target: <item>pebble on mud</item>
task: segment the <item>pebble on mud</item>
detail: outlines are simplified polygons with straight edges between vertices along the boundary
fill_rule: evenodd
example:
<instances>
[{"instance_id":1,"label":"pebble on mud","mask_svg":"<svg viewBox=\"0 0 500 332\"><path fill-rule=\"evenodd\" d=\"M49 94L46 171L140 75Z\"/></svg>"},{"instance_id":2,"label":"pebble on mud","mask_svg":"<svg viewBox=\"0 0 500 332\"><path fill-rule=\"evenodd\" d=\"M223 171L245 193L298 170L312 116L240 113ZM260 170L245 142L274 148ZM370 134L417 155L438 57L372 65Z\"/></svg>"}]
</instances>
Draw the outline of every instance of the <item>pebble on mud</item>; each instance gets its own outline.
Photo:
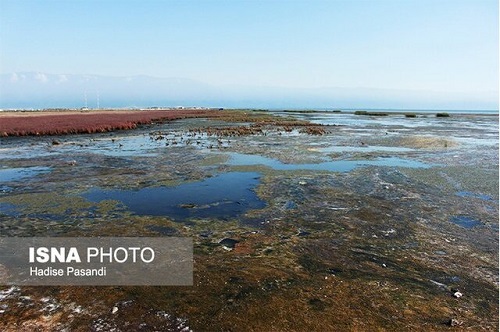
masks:
<instances>
[{"instance_id":1,"label":"pebble on mud","mask_svg":"<svg viewBox=\"0 0 500 332\"><path fill-rule=\"evenodd\" d=\"M464 323L456 319L453 318L448 321L447 325L452 327L459 326L463 324Z\"/></svg>"},{"instance_id":2,"label":"pebble on mud","mask_svg":"<svg viewBox=\"0 0 500 332\"><path fill-rule=\"evenodd\" d=\"M310 235L311 233L307 231L299 229L299 232L298 230L297 236L302 237L304 237Z\"/></svg>"},{"instance_id":3,"label":"pebble on mud","mask_svg":"<svg viewBox=\"0 0 500 332\"><path fill-rule=\"evenodd\" d=\"M235 247L238 242L239 244L239 241L234 239L229 238L225 238L221 240L220 239L219 244L220 244L224 247L223 248L229 251L233 250Z\"/></svg>"},{"instance_id":4,"label":"pebble on mud","mask_svg":"<svg viewBox=\"0 0 500 332\"><path fill-rule=\"evenodd\" d=\"M192 209L196 207L196 205L191 203L183 203L185 204L180 204L179 207L181 208L188 209Z\"/></svg>"}]
</instances>

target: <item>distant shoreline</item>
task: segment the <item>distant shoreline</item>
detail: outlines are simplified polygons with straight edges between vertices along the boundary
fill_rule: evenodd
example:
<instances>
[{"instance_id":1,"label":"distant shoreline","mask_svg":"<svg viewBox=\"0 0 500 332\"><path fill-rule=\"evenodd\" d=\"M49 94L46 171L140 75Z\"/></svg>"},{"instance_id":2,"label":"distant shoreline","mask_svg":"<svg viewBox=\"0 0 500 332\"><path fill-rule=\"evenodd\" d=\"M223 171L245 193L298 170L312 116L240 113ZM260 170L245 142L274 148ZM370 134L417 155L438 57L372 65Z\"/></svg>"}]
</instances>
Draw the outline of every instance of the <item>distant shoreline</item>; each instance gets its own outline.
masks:
<instances>
[{"instance_id":1,"label":"distant shoreline","mask_svg":"<svg viewBox=\"0 0 500 332\"><path fill-rule=\"evenodd\" d=\"M376 108L310 108L306 107L300 108L289 108L285 107L281 108L261 108L225 107L225 109L248 111L288 112L291 113L343 113L350 114L361 111L365 111L369 113L387 113L393 115L402 115L410 113L426 115L438 113L460 114L467 115L499 115L499 110L483 110L427 109L398 109ZM41 113L54 112L58 113L67 112L107 112L111 111L116 112L154 111L161 110L175 111L186 110L197 110L201 111L223 109L218 107L176 107L166 106L164 107L134 107L126 108L114 107L97 109L93 108L84 109L82 108L43 108L39 109L31 108L18 108L0 109L0 115L10 113Z\"/></svg>"},{"instance_id":2,"label":"distant shoreline","mask_svg":"<svg viewBox=\"0 0 500 332\"><path fill-rule=\"evenodd\" d=\"M67 109L25 110L0 111L0 137L19 136L36 136L78 134L88 134L135 129L139 125L189 118L212 118L220 116L224 112L222 108L156 108L152 109L138 109L134 110L118 109L87 109L83 110ZM344 110L278 110L256 109L231 109L231 111L262 112L278 112L294 114L314 114L329 113L348 114L365 118L372 118L388 116L403 116L407 118L427 117L460 117L483 116L498 116L498 113L479 113L475 112L463 113L448 111L410 111L394 110L390 111Z\"/></svg>"}]
</instances>

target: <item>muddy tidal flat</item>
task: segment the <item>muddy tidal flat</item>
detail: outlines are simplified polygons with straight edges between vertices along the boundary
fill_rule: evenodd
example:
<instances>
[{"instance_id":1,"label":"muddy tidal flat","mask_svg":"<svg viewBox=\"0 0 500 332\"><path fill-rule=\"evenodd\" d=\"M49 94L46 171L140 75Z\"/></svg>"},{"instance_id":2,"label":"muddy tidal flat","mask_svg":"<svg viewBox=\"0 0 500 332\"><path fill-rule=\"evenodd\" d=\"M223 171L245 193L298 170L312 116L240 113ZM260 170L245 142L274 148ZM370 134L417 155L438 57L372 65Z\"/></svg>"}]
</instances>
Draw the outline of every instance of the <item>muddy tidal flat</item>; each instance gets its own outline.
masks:
<instances>
[{"instance_id":1,"label":"muddy tidal flat","mask_svg":"<svg viewBox=\"0 0 500 332\"><path fill-rule=\"evenodd\" d=\"M357 114L345 112L301 112L237 110L213 110L187 117L155 119L124 127L133 129L68 135L9 136L0 138L0 236L5 237L85 237L110 236L191 237L194 243L194 286L173 287L62 287L0 286L0 331L449 331L497 331L499 327L499 219L498 115L458 114L437 117L435 113L397 114Z\"/></svg>"}]
</instances>

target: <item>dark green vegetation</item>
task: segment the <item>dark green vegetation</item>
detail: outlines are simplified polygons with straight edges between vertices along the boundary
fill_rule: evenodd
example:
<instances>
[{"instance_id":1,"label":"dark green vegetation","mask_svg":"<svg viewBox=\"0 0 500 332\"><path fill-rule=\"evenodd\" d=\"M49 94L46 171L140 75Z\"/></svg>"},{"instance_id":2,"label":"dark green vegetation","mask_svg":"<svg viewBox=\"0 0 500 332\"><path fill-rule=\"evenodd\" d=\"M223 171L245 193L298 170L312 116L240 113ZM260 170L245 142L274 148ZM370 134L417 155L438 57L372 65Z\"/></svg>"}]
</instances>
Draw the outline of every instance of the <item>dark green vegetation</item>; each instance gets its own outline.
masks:
<instances>
[{"instance_id":1,"label":"dark green vegetation","mask_svg":"<svg viewBox=\"0 0 500 332\"><path fill-rule=\"evenodd\" d=\"M450 114L445 112L440 112L442 113L438 113L437 112L436 117L450 117Z\"/></svg>"},{"instance_id":2,"label":"dark green vegetation","mask_svg":"<svg viewBox=\"0 0 500 332\"><path fill-rule=\"evenodd\" d=\"M274 115L270 112L228 111L216 119L186 119L120 133L77 136L2 139L2 169L36 168L27 173L9 172L10 180L0 183L0 232L4 236L186 236L194 239L194 283L193 287L0 287L1 330L163 330L180 331L187 326L196 331L448 331L451 320L462 329L491 331L498 330L498 121L497 117L455 116L438 121L422 119L409 120L389 114L382 125L372 118L360 128L355 125L361 119L353 114L333 114L331 122L342 119L347 126L323 126L306 121L314 113ZM117 200L87 200L84 195L92 188L140 192L145 188L183 188L237 172L259 173L257 186L248 188L266 204L242 211L237 217L201 216L195 213L181 221L171 215L137 214ZM346 173L303 169L281 170L251 163L230 165L231 153L262 156L295 165L332 161L358 161L397 158L426 163L429 167L360 166ZM216 202L176 201L177 209L208 209L228 201L220 198ZM417 130L403 125L422 121ZM458 290L464 296L454 297Z\"/></svg>"},{"instance_id":3,"label":"dark green vegetation","mask_svg":"<svg viewBox=\"0 0 500 332\"><path fill-rule=\"evenodd\" d=\"M355 111L354 114L357 115L374 116L388 116L389 114L385 112L381 112L367 111Z\"/></svg>"},{"instance_id":4,"label":"dark green vegetation","mask_svg":"<svg viewBox=\"0 0 500 332\"><path fill-rule=\"evenodd\" d=\"M281 112L288 113L300 113L304 114L311 113L309 114L318 113L322 113L322 111L314 110L284 110ZM342 112L339 110L335 111L331 111L329 112L337 113Z\"/></svg>"}]
</instances>

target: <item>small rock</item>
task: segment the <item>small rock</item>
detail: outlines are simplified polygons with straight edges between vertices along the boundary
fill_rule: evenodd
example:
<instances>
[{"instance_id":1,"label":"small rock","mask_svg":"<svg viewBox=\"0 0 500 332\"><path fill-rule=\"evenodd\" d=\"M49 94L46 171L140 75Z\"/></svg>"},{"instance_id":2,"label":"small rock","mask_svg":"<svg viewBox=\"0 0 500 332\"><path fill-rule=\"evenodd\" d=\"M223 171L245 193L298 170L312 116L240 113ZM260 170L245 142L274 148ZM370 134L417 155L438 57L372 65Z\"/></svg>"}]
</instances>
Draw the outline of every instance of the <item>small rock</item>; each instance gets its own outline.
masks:
<instances>
[{"instance_id":1,"label":"small rock","mask_svg":"<svg viewBox=\"0 0 500 332\"><path fill-rule=\"evenodd\" d=\"M53 140L52 141L52 145L60 145L61 143L61 142L55 139Z\"/></svg>"},{"instance_id":2,"label":"small rock","mask_svg":"<svg viewBox=\"0 0 500 332\"><path fill-rule=\"evenodd\" d=\"M223 249L229 250L229 251L235 248L236 244L240 241L233 239L229 238L225 238L221 240L220 239L219 244L220 244L225 248Z\"/></svg>"},{"instance_id":3,"label":"small rock","mask_svg":"<svg viewBox=\"0 0 500 332\"><path fill-rule=\"evenodd\" d=\"M305 185L308 183L304 181L299 181L299 183L298 181L299 185Z\"/></svg>"},{"instance_id":4,"label":"small rock","mask_svg":"<svg viewBox=\"0 0 500 332\"><path fill-rule=\"evenodd\" d=\"M183 204L180 204L179 207L187 209L191 209L196 207L196 205L191 203L187 203Z\"/></svg>"},{"instance_id":5,"label":"small rock","mask_svg":"<svg viewBox=\"0 0 500 332\"><path fill-rule=\"evenodd\" d=\"M273 252L275 250L273 249L274 248L268 247L264 249L263 252L265 254L269 254Z\"/></svg>"},{"instance_id":6,"label":"small rock","mask_svg":"<svg viewBox=\"0 0 500 332\"><path fill-rule=\"evenodd\" d=\"M457 291L452 295L456 298L459 298L463 296L463 294L461 292Z\"/></svg>"},{"instance_id":7,"label":"small rock","mask_svg":"<svg viewBox=\"0 0 500 332\"><path fill-rule=\"evenodd\" d=\"M389 235L397 233L396 232L396 230L391 228L392 229L390 229L386 231L382 231L382 232L384 235L384 236L388 237Z\"/></svg>"},{"instance_id":8,"label":"small rock","mask_svg":"<svg viewBox=\"0 0 500 332\"><path fill-rule=\"evenodd\" d=\"M310 235L311 233L307 231L303 230L299 230L298 234L297 235L297 236L302 237L304 237Z\"/></svg>"},{"instance_id":9,"label":"small rock","mask_svg":"<svg viewBox=\"0 0 500 332\"><path fill-rule=\"evenodd\" d=\"M383 268L386 268L387 266L384 262L382 265Z\"/></svg>"},{"instance_id":10,"label":"small rock","mask_svg":"<svg viewBox=\"0 0 500 332\"><path fill-rule=\"evenodd\" d=\"M118 307L114 306L112 310L112 314L114 314L118 311Z\"/></svg>"},{"instance_id":11,"label":"small rock","mask_svg":"<svg viewBox=\"0 0 500 332\"><path fill-rule=\"evenodd\" d=\"M463 322L459 321L456 319L453 318L449 320L447 324L448 325L452 327L457 326L459 326L463 324Z\"/></svg>"},{"instance_id":12,"label":"small rock","mask_svg":"<svg viewBox=\"0 0 500 332\"><path fill-rule=\"evenodd\" d=\"M198 236L206 238L210 237L213 233L210 231L204 231L198 234L200 235Z\"/></svg>"}]
</instances>

